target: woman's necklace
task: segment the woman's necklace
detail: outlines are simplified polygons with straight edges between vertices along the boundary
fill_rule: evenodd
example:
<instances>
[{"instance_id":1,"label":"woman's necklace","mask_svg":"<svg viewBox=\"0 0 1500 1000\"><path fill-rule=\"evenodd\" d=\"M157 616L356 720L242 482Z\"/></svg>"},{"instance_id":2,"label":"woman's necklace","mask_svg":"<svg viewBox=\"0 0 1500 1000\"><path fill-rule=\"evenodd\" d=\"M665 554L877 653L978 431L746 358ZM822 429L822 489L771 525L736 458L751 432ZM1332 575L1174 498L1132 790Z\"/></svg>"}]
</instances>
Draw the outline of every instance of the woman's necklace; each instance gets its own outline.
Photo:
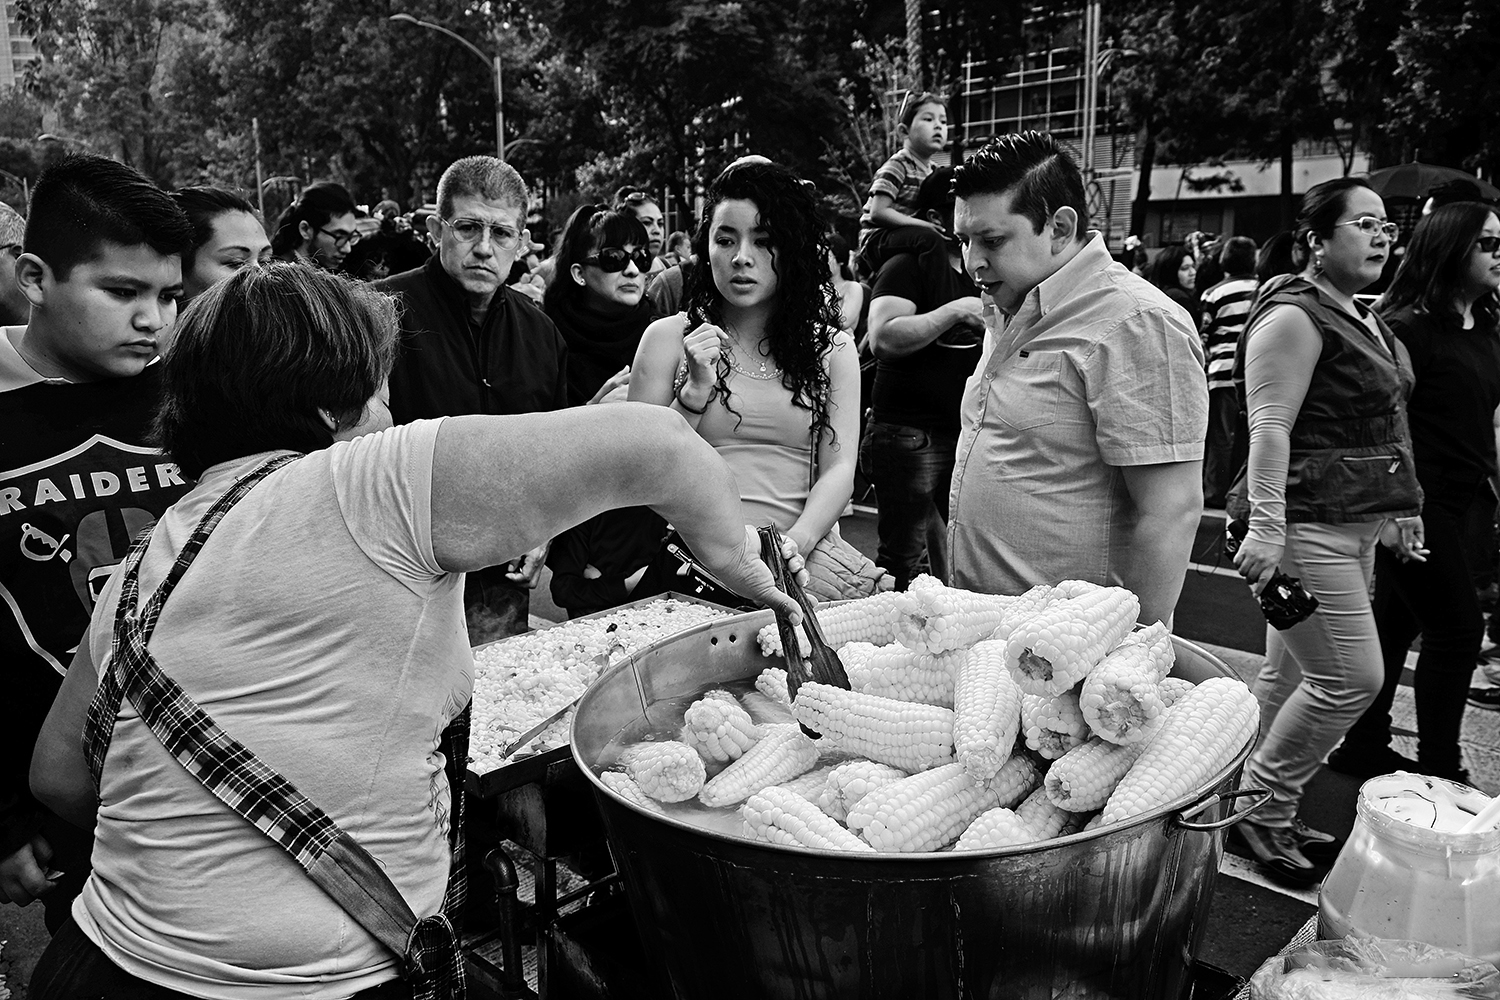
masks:
<instances>
[{"instance_id":1,"label":"woman's necklace","mask_svg":"<svg viewBox=\"0 0 1500 1000\"><path fill-rule=\"evenodd\" d=\"M772 368L768 363L769 359L765 356L759 356L758 371L752 370L742 367L737 363L735 350L731 348L728 354L728 365L734 371L749 378L760 381L767 381L781 377L781 371L779 367Z\"/></svg>"}]
</instances>

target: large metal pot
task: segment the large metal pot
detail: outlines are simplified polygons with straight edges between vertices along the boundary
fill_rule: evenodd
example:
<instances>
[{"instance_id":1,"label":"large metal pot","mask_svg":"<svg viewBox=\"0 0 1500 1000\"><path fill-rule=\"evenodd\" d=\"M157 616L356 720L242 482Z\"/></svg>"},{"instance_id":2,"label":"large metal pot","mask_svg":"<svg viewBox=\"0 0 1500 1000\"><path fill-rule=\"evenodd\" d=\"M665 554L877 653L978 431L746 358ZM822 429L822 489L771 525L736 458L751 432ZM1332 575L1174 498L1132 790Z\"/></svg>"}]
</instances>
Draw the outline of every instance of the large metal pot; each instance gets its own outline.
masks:
<instances>
[{"instance_id":1,"label":"large metal pot","mask_svg":"<svg viewBox=\"0 0 1500 1000\"><path fill-rule=\"evenodd\" d=\"M1172 803L1129 822L1051 842L1046 846L959 854L863 855L774 847L729 837L640 809L614 795L597 780L595 765L606 745L628 727L667 722L688 697L712 685L751 678L774 661L761 656L754 635L772 616L760 611L698 626L646 649L602 676L581 700L572 732L573 754L594 787L614 855L623 875L649 963L681 1000L842 998L1048 1000L1056 998L1183 998L1189 986L1192 956L1202 935L1222 850L1222 829L1234 820L1228 802L1250 745L1208 782ZM1220 660L1178 639L1175 674L1196 681L1230 673Z\"/></svg>"}]
</instances>

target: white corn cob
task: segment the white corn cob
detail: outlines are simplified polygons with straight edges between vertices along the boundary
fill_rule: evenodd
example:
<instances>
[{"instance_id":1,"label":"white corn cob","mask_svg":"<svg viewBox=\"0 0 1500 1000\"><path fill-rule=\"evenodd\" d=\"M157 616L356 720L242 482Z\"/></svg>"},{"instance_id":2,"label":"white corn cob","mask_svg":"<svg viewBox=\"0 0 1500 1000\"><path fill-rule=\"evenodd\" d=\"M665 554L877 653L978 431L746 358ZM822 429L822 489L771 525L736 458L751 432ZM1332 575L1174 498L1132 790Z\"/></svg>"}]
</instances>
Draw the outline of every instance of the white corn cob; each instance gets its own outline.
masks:
<instances>
[{"instance_id":1,"label":"white corn cob","mask_svg":"<svg viewBox=\"0 0 1500 1000\"><path fill-rule=\"evenodd\" d=\"M836 649L851 641L866 641L877 644L885 644L895 641L897 595L893 592L884 592L814 611L829 645ZM773 623L762 628L756 637L765 656L776 656L784 654L777 625ZM799 624L796 629L802 654L808 656L811 648L804 629Z\"/></svg>"},{"instance_id":2,"label":"white corn cob","mask_svg":"<svg viewBox=\"0 0 1500 1000\"><path fill-rule=\"evenodd\" d=\"M979 814L998 805L998 794L987 785L975 782L962 765L955 762L904 778L872 791L853 806L847 818L848 826L879 851L912 852L935 851L954 841Z\"/></svg>"},{"instance_id":3,"label":"white corn cob","mask_svg":"<svg viewBox=\"0 0 1500 1000\"><path fill-rule=\"evenodd\" d=\"M1000 770L995 777L988 782L988 786L998 797L997 805L1013 809L1042 783L1042 774L1039 768L1026 756L1012 756Z\"/></svg>"},{"instance_id":4,"label":"white corn cob","mask_svg":"<svg viewBox=\"0 0 1500 1000\"><path fill-rule=\"evenodd\" d=\"M682 741L695 748L708 762L723 763L736 759L752 747L763 735L761 728L754 724L750 716L731 695L729 702L710 694L691 704L684 714L684 723L681 734Z\"/></svg>"},{"instance_id":5,"label":"white corn cob","mask_svg":"<svg viewBox=\"0 0 1500 1000\"><path fill-rule=\"evenodd\" d=\"M952 708L956 670L963 657L962 651L940 654L919 653L898 643L876 646L866 643L849 643L839 650L839 656L845 664L852 690L901 700Z\"/></svg>"},{"instance_id":6,"label":"white corn cob","mask_svg":"<svg viewBox=\"0 0 1500 1000\"><path fill-rule=\"evenodd\" d=\"M1075 689L1054 696L1023 694L1021 702L1021 731L1028 746L1046 759L1057 759L1069 750L1085 742L1091 734L1078 703L1078 694Z\"/></svg>"},{"instance_id":7,"label":"white corn cob","mask_svg":"<svg viewBox=\"0 0 1500 1000\"><path fill-rule=\"evenodd\" d=\"M801 724L823 736L828 745L911 772L921 771L951 759L953 755L953 711L941 707L902 702L814 682L801 684L792 708L793 714Z\"/></svg>"},{"instance_id":8,"label":"white corn cob","mask_svg":"<svg viewBox=\"0 0 1500 1000\"><path fill-rule=\"evenodd\" d=\"M1005 665L1005 642L1001 640L984 640L970 648L959 668L955 685L953 739L956 756L977 781L987 781L995 775L1011 755L1020 726L1021 694Z\"/></svg>"},{"instance_id":9,"label":"white corn cob","mask_svg":"<svg viewBox=\"0 0 1500 1000\"><path fill-rule=\"evenodd\" d=\"M1044 785L1049 799L1061 809L1081 813L1101 808L1144 749L1145 743L1122 746L1095 737L1069 751L1051 765L1047 772Z\"/></svg>"},{"instance_id":10,"label":"white corn cob","mask_svg":"<svg viewBox=\"0 0 1500 1000\"><path fill-rule=\"evenodd\" d=\"M772 786L750 796L740 809L747 834L757 840L789 846L799 846L822 850L843 850L869 853L875 850L854 834L845 829L803 796L780 786Z\"/></svg>"},{"instance_id":11,"label":"white corn cob","mask_svg":"<svg viewBox=\"0 0 1500 1000\"><path fill-rule=\"evenodd\" d=\"M703 761L695 749L679 740L637 744L626 749L620 757L630 778L650 797L663 802L679 802L693 797L703 788L706 772Z\"/></svg>"},{"instance_id":12,"label":"white corn cob","mask_svg":"<svg viewBox=\"0 0 1500 1000\"><path fill-rule=\"evenodd\" d=\"M1101 813L1096 813L1083 827L1083 831L1091 831L1107 824Z\"/></svg>"},{"instance_id":13,"label":"white corn cob","mask_svg":"<svg viewBox=\"0 0 1500 1000\"><path fill-rule=\"evenodd\" d=\"M606 771L600 774L601 783L614 792L621 798L654 813L665 814L662 806L644 792L638 784L624 772L616 771Z\"/></svg>"},{"instance_id":14,"label":"white corn cob","mask_svg":"<svg viewBox=\"0 0 1500 1000\"><path fill-rule=\"evenodd\" d=\"M1156 629L1160 632L1152 642L1125 640L1091 670L1079 689L1078 703L1089 727L1095 735L1114 743L1129 744L1149 739L1159 728L1164 718L1165 706L1158 690L1159 683L1171 668L1174 658L1170 634L1158 623L1139 636Z\"/></svg>"},{"instance_id":15,"label":"white corn cob","mask_svg":"<svg viewBox=\"0 0 1500 1000\"><path fill-rule=\"evenodd\" d=\"M738 700L733 693L723 688L707 690L701 697L703 699L716 700L738 705Z\"/></svg>"},{"instance_id":16,"label":"white corn cob","mask_svg":"<svg viewBox=\"0 0 1500 1000\"><path fill-rule=\"evenodd\" d=\"M1052 802L1044 787L1037 787L1015 809L1015 814L1031 831L1035 840L1043 841L1066 835L1077 830L1082 824L1079 814L1062 809Z\"/></svg>"},{"instance_id":17,"label":"white corn cob","mask_svg":"<svg viewBox=\"0 0 1500 1000\"><path fill-rule=\"evenodd\" d=\"M816 803L824 788L829 774L833 769L833 764L815 768L799 776L772 786L792 791L812 802Z\"/></svg>"},{"instance_id":18,"label":"white corn cob","mask_svg":"<svg viewBox=\"0 0 1500 1000\"><path fill-rule=\"evenodd\" d=\"M1256 732L1260 711L1255 698L1243 681L1217 676L1203 682L1186 694L1167 712L1164 724L1114 790L1103 810L1104 823L1117 822L1164 805L1198 787L1229 764Z\"/></svg>"},{"instance_id":19,"label":"white corn cob","mask_svg":"<svg viewBox=\"0 0 1500 1000\"><path fill-rule=\"evenodd\" d=\"M1192 682L1180 677L1166 677L1158 686L1158 692L1162 699L1165 706L1169 708L1195 686Z\"/></svg>"},{"instance_id":20,"label":"white corn cob","mask_svg":"<svg viewBox=\"0 0 1500 1000\"><path fill-rule=\"evenodd\" d=\"M991 849L1027 844L1039 839L1030 827L1011 808L997 807L983 812L967 827L954 846L955 851Z\"/></svg>"},{"instance_id":21,"label":"white corn cob","mask_svg":"<svg viewBox=\"0 0 1500 1000\"><path fill-rule=\"evenodd\" d=\"M787 673L784 668L774 667L768 667L759 674L755 681L755 689L771 700L776 701L789 705L791 701L789 691Z\"/></svg>"},{"instance_id":22,"label":"white corn cob","mask_svg":"<svg viewBox=\"0 0 1500 1000\"><path fill-rule=\"evenodd\" d=\"M1023 691L1034 694L1059 694L1077 684L1130 631L1139 613L1139 602L1135 595L1123 588L1109 587L1086 593L1078 597L1056 602L1024 620L1013 629L1007 641L1007 664Z\"/></svg>"},{"instance_id":23,"label":"white corn cob","mask_svg":"<svg viewBox=\"0 0 1500 1000\"><path fill-rule=\"evenodd\" d=\"M1059 582L1053 589L1054 600L1065 600L1070 599L1103 589L1101 585L1082 580L1073 579Z\"/></svg>"},{"instance_id":24,"label":"white corn cob","mask_svg":"<svg viewBox=\"0 0 1500 1000\"><path fill-rule=\"evenodd\" d=\"M1001 622L988 638L1004 639L1009 637L1011 631L1022 621L1051 604L1064 598L1055 587L1043 584L1032 587L1015 599L1014 603L1007 608Z\"/></svg>"},{"instance_id":25,"label":"white corn cob","mask_svg":"<svg viewBox=\"0 0 1500 1000\"><path fill-rule=\"evenodd\" d=\"M747 752L703 785L699 798L703 804L713 808L732 805L763 789L792 779L814 767L818 758L818 746L793 724L774 724L764 727L766 735Z\"/></svg>"},{"instance_id":26,"label":"white corn cob","mask_svg":"<svg viewBox=\"0 0 1500 1000\"><path fill-rule=\"evenodd\" d=\"M980 594L948 587L926 574L914 578L905 594L897 594L899 617L896 637L902 644L920 652L939 653L967 647L991 634L1003 621L1008 610L1017 605L1018 597Z\"/></svg>"},{"instance_id":27,"label":"white corn cob","mask_svg":"<svg viewBox=\"0 0 1500 1000\"><path fill-rule=\"evenodd\" d=\"M834 767L825 781L823 790L815 803L825 812L839 822L846 820L850 808L871 791L907 776L905 771L874 761L862 760L849 762Z\"/></svg>"}]
</instances>

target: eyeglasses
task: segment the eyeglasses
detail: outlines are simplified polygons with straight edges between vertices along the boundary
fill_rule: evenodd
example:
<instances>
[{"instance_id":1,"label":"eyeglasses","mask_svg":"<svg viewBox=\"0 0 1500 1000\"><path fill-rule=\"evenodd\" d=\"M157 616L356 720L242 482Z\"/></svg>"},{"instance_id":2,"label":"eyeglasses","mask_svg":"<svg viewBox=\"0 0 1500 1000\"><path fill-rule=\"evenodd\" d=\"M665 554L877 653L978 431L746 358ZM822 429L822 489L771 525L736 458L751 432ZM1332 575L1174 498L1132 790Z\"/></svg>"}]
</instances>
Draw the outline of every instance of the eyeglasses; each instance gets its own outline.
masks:
<instances>
[{"instance_id":1,"label":"eyeglasses","mask_svg":"<svg viewBox=\"0 0 1500 1000\"><path fill-rule=\"evenodd\" d=\"M1400 234L1400 228L1397 224L1389 222L1382 222L1378 219L1371 216L1364 216L1359 219L1338 223L1337 226L1357 226L1362 233L1371 237L1383 234L1387 239L1394 242Z\"/></svg>"},{"instance_id":2,"label":"eyeglasses","mask_svg":"<svg viewBox=\"0 0 1500 1000\"><path fill-rule=\"evenodd\" d=\"M624 272L628 264L634 264L638 271L647 272L652 264L652 256L646 249L639 249L629 251L619 248L605 248L583 259L583 263L596 266L606 273Z\"/></svg>"},{"instance_id":3,"label":"eyeglasses","mask_svg":"<svg viewBox=\"0 0 1500 1000\"><path fill-rule=\"evenodd\" d=\"M520 243L520 233L510 228L496 224L488 224L480 221L460 218L453 220L441 219L442 224L448 226L458 240L463 243L477 243L488 232L491 244L498 249L505 250L514 249Z\"/></svg>"},{"instance_id":4,"label":"eyeglasses","mask_svg":"<svg viewBox=\"0 0 1500 1000\"><path fill-rule=\"evenodd\" d=\"M351 247L361 241L361 236L358 232L344 233L322 229L321 228L316 231L329 237L338 248Z\"/></svg>"},{"instance_id":5,"label":"eyeglasses","mask_svg":"<svg viewBox=\"0 0 1500 1000\"><path fill-rule=\"evenodd\" d=\"M1483 253L1492 255L1500 250L1500 236L1484 236L1476 239L1475 243L1478 249Z\"/></svg>"},{"instance_id":6,"label":"eyeglasses","mask_svg":"<svg viewBox=\"0 0 1500 1000\"><path fill-rule=\"evenodd\" d=\"M12 243L0 248L7 252L14 258L18 259L20 255L24 252L24 246L20 243Z\"/></svg>"}]
</instances>

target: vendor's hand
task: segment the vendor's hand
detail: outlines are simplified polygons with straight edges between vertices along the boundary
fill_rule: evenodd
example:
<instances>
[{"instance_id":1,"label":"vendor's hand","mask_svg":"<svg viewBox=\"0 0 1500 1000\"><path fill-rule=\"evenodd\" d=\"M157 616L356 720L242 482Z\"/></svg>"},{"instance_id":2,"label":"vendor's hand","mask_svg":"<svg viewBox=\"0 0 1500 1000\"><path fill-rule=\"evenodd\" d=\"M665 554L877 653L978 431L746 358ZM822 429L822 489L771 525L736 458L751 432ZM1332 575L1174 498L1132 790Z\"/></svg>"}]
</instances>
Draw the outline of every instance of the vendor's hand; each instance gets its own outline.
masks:
<instances>
[{"instance_id":1,"label":"vendor's hand","mask_svg":"<svg viewBox=\"0 0 1500 1000\"><path fill-rule=\"evenodd\" d=\"M1234 561L1239 573L1250 585L1252 592L1258 597L1262 588L1279 566L1284 550L1284 545L1247 538L1242 541Z\"/></svg>"},{"instance_id":2,"label":"vendor's hand","mask_svg":"<svg viewBox=\"0 0 1500 1000\"><path fill-rule=\"evenodd\" d=\"M684 350L688 365L688 384L694 389L705 392L711 390L717 382L719 361L729 344L728 334L716 324L703 323L684 338Z\"/></svg>"},{"instance_id":3,"label":"vendor's hand","mask_svg":"<svg viewBox=\"0 0 1500 1000\"><path fill-rule=\"evenodd\" d=\"M631 370L631 366L627 365L605 382L589 401L587 405L603 403L627 401Z\"/></svg>"},{"instance_id":4,"label":"vendor's hand","mask_svg":"<svg viewBox=\"0 0 1500 1000\"><path fill-rule=\"evenodd\" d=\"M1380 542L1392 551L1403 562L1417 561L1425 562L1429 551L1425 546L1425 529L1420 515L1413 517L1388 519L1382 526L1379 537Z\"/></svg>"},{"instance_id":5,"label":"vendor's hand","mask_svg":"<svg viewBox=\"0 0 1500 1000\"><path fill-rule=\"evenodd\" d=\"M757 529L746 525L740 546L722 556L693 548L709 572L731 590L738 594L788 616L793 623L800 623L803 617L799 605L788 595L776 588L770 569L760 558L760 539ZM806 577L805 566L794 545L789 543L783 545L783 555L788 561L788 567L800 580Z\"/></svg>"},{"instance_id":6,"label":"vendor's hand","mask_svg":"<svg viewBox=\"0 0 1500 1000\"><path fill-rule=\"evenodd\" d=\"M539 584L546 557L550 546L550 542L526 553L521 559L515 570L505 572L505 578L514 583L523 584L530 589L535 589Z\"/></svg>"},{"instance_id":7,"label":"vendor's hand","mask_svg":"<svg viewBox=\"0 0 1500 1000\"><path fill-rule=\"evenodd\" d=\"M40 835L34 835L30 841L8 856L0 860L0 902L9 902L24 907L56 885L46 877L44 866L51 860L52 850L47 841Z\"/></svg>"}]
</instances>

